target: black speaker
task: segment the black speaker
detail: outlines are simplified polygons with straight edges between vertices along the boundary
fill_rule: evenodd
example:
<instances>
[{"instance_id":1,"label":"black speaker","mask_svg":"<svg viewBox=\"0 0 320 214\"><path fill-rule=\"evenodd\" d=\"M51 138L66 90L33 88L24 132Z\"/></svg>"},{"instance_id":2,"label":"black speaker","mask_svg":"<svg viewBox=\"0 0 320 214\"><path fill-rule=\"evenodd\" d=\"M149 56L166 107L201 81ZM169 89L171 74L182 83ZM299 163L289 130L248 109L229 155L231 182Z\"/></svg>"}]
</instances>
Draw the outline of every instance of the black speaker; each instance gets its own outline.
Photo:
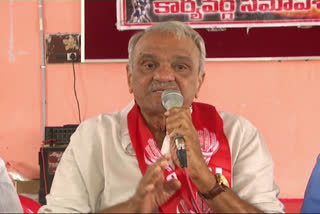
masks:
<instances>
[{"instance_id":1,"label":"black speaker","mask_svg":"<svg viewBox=\"0 0 320 214\"><path fill-rule=\"evenodd\" d=\"M70 138L76 129L78 125L66 125L62 127L53 126L55 127L45 127L45 137L44 146L40 148L39 154L40 176L39 202L43 205L46 204L46 196L50 191L52 183L55 173L56 169L67 146L70 141Z\"/></svg>"},{"instance_id":2,"label":"black speaker","mask_svg":"<svg viewBox=\"0 0 320 214\"><path fill-rule=\"evenodd\" d=\"M46 204L46 197L45 199L46 194L50 193L50 191L55 172L58 165L62 156L66 146L62 146L60 147L45 147L41 148L39 154L40 176L40 182L39 199L39 203L43 205Z\"/></svg>"}]
</instances>

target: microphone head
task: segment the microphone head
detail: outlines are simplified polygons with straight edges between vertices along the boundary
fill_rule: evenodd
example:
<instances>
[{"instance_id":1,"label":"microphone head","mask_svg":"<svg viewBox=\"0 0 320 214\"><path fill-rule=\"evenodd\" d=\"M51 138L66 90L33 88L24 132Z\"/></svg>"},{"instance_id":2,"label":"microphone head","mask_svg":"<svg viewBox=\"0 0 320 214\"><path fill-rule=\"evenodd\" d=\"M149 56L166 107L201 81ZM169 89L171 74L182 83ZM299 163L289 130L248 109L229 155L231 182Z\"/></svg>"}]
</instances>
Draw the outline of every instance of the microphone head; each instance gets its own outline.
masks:
<instances>
[{"instance_id":1,"label":"microphone head","mask_svg":"<svg viewBox=\"0 0 320 214\"><path fill-rule=\"evenodd\" d=\"M164 90L161 97L162 101L162 103L163 107L167 110L169 110L174 107L182 107L184 100L184 99L179 89L166 89L168 90Z\"/></svg>"}]
</instances>

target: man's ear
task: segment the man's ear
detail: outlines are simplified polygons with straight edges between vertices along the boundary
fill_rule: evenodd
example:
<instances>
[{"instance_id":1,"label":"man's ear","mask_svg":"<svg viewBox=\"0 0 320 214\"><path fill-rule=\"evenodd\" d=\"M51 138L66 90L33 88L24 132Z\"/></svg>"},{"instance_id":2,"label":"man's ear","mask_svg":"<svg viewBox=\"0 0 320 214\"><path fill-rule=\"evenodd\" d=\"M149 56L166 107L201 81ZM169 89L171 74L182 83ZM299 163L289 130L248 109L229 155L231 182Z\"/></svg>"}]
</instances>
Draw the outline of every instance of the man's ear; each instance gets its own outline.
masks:
<instances>
[{"instance_id":1,"label":"man's ear","mask_svg":"<svg viewBox=\"0 0 320 214\"><path fill-rule=\"evenodd\" d=\"M128 63L126 67L127 75L127 81L129 89L129 92L132 93L133 92L132 87L132 71L130 71L129 65Z\"/></svg>"},{"instance_id":2,"label":"man's ear","mask_svg":"<svg viewBox=\"0 0 320 214\"><path fill-rule=\"evenodd\" d=\"M205 77L205 71L204 71L200 74L199 75L197 87L197 90L195 96L195 98L198 98L199 92L202 85L204 81Z\"/></svg>"}]
</instances>

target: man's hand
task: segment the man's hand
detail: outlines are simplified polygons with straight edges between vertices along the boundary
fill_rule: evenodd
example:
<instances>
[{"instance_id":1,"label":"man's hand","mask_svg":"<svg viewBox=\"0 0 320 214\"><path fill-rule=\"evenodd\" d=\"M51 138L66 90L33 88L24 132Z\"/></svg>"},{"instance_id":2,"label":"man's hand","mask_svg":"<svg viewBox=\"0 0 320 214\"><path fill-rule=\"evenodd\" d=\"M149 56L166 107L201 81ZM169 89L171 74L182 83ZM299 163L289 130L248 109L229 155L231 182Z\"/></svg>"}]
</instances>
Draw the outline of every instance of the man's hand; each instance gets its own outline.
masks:
<instances>
[{"instance_id":1,"label":"man's hand","mask_svg":"<svg viewBox=\"0 0 320 214\"><path fill-rule=\"evenodd\" d=\"M163 171L168 164L168 162L171 158L169 154L166 154L163 158L159 159L156 163L148 167L147 171L142 179L139 184L136 192L134 196L129 200L130 206L134 207L134 212L139 213L150 213L156 209L162 204L166 202L180 187L181 185L180 181L173 179L168 182L164 181Z\"/></svg>"},{"instance_id":2,"label":"man's hand","mask_svg":"<svg viewBox=\"0 0 320 214\"><path fill-rule=\"evenodd\" d=\"M191 113L189 108L173 108L165 113L166 119L166 127L170 136L171 140L171 148L170 146L173 161L180 167L180 164L177 157L176 152L176 147L173 141L174 137L181 134L184 138L187 155L188 172L191 179L198 188L199 190L208 189L207 185L212 185L215 181L214 177L210 171L209 171L202 154L197 131L194 126L192 122L192 118Z\"/></svg>"}]
</instances>

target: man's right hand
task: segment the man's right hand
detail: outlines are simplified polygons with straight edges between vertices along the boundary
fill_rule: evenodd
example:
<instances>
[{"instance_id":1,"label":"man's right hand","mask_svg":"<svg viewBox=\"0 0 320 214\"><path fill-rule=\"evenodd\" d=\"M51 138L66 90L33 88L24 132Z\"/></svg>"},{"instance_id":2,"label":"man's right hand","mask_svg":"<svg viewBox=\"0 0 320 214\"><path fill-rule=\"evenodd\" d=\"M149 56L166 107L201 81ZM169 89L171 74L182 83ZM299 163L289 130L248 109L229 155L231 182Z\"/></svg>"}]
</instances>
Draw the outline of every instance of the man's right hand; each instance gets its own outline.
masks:
<instances>
[{"instance_id":1,"label":"man's right hand","mask_svg":"<svg viewBox=\"0 0 320 214\"><path fill-rule=\"evenodd\" d=\"M179 180L175 179L170 180L169 182L165 182L164 178L163 171L168 164L168 160L169 161L171 157L168 153L154 164L149 166L144 176L140 182L137 189L135 194L129 201L129 207L132 207L134 212L139 213L150 213L156 209L158 209L160 205L164 203L180 188L181 184Z\"/></svg>"}]
</instances>

